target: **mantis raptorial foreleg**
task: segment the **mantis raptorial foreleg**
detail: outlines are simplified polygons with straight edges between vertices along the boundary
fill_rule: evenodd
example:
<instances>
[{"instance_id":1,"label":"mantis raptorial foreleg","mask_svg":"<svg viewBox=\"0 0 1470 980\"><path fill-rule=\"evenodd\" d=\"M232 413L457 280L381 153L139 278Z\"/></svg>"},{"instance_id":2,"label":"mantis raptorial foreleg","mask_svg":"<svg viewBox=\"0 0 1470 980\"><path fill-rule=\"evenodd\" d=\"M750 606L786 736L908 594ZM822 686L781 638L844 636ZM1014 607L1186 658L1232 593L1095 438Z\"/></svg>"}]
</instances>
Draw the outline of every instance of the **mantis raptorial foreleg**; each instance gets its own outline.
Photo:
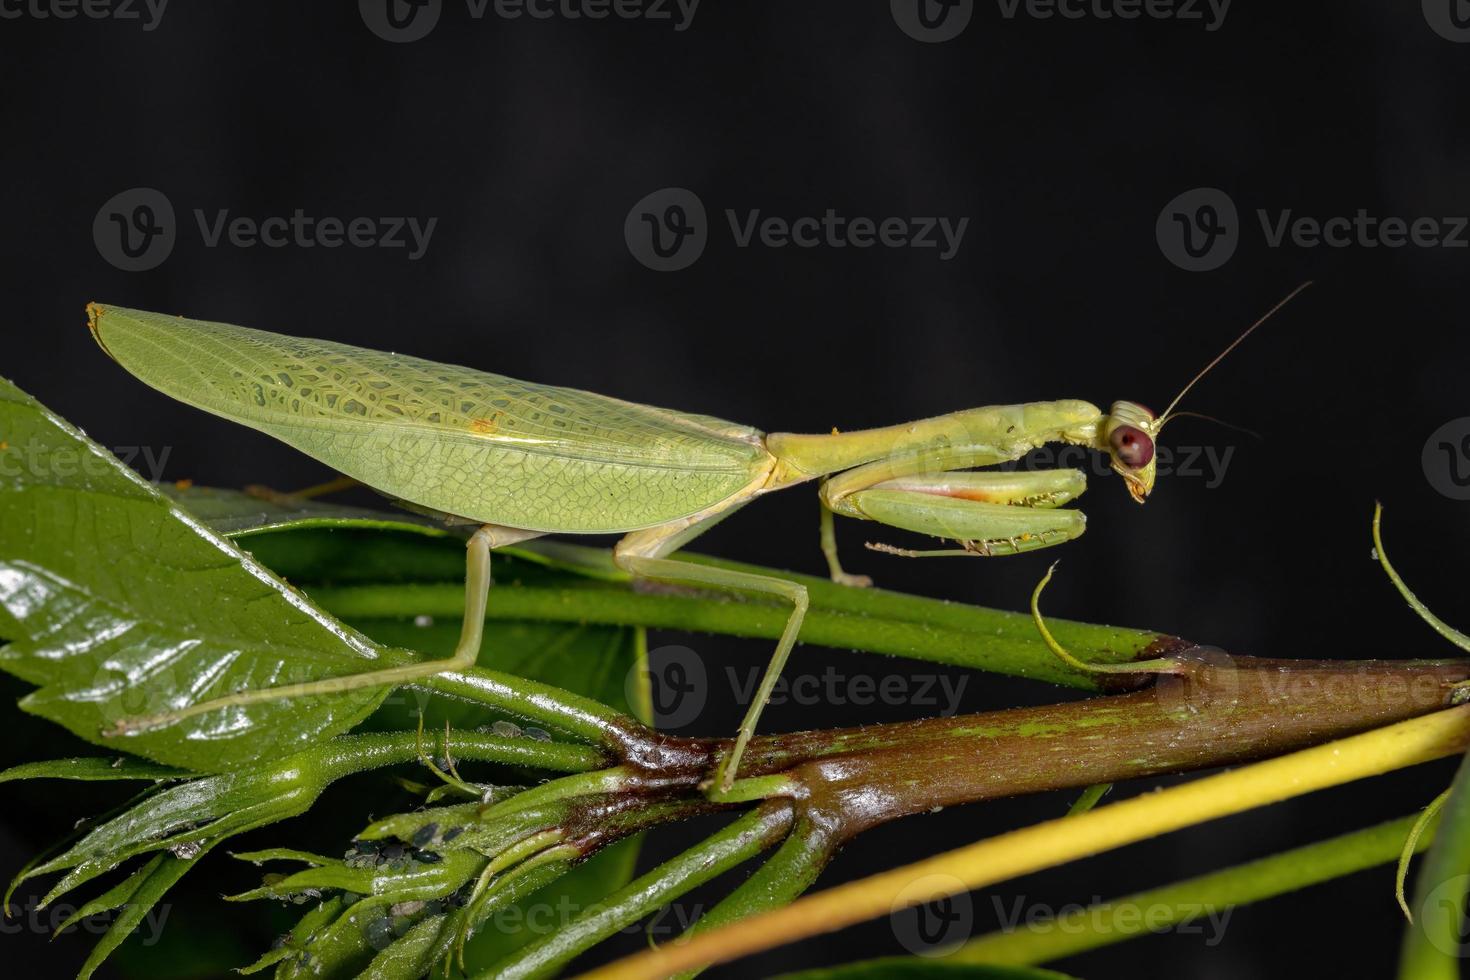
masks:
<instances>
[{"instance_id":1,"label":"mantis raptorial foreleg","mask_svg":"<svg viewBox=\"0 0 1470 980\"><path fill-rule=\"evenodd\" d=\"M926 535L962 542L962 548L918 553L884 546L876 549L910 557L946 554L1006 555L1041 549L1076 538L1085 531L1085 516L1081 511L1056 509L1080 495L1085 488L1085 474L1075 470L1053 470L1028 473L964 472L898 478L849 494L842 512Z\"/></svg>"},{"instance_id":2,"label":"mantis raptorial foreleg","mask_svg":"<svg viewBox=\"0 0 1470 980\"><path fill-rule=\"evenodd\" d=\"M475 665L480 654L489 590L492 583L490 553L496 548L538 537L539 533L485 524L468 539L465 585L465 608L460 637L450 657L315 681L242 691L197 703L171 712L121 719L108 734L119 735L169 724L210 711L270 701L338 694L370 687L407 684L443 673L466 669Z\"/></svg>"}]
</instances>

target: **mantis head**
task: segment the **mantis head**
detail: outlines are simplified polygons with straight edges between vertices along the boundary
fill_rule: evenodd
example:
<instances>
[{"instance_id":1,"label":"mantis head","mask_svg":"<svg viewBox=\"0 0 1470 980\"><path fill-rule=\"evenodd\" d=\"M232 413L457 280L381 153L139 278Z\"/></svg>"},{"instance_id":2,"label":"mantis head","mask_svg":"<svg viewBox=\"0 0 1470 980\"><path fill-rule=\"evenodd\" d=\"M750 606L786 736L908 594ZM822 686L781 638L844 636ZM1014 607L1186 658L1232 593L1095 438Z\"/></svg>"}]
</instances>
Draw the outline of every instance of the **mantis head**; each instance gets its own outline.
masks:
<instances>
[{"instance_id":1,"label":"mantis head","mask_svg":"<svg viewBox=\"0 0 1470 980\"><path fill-rule=\"evenodd\" d=\"M1123 478L1127 489L1137 503L1144 503L1153 489L1156 468L1155 451L1155 439L1165 420L1156 417L1150 409L1138 403L1126 401L1118 401L1113 403L1104 421L1100 435L1110 458L1110 467Z\"/></svg>"},{"instance_id":2,"label":"mantis head","mask_svg":"<svg viewBox=\"0 0 1470 980\"><path fill-rule=\"evenodd\" d=\"M1142 404L1126 401L1113 402L1101 428L1099 449L1109 453L1112 469L1122 477L1130 494L1136 502L1143 504L1153 489L1156 473L1155 449L1157 436L1168 421L1186 413L1175 412L1175 408L1190 389L1256 329L1312 283L1308 281L1299 285L1248 328L1198 373L1176 396L1162 415L1157 416Z\"/></svg>"}]
</instances>

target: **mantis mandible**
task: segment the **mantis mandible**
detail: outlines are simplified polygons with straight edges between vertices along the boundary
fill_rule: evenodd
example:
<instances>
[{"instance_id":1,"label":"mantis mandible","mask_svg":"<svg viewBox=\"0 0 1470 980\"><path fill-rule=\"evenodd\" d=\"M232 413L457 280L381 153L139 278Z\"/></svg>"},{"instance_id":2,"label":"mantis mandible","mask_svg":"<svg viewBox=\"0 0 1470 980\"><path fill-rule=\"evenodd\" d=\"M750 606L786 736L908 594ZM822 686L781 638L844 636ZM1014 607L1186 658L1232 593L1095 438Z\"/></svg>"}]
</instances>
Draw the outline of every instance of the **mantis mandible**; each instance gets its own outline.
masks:
<instances>
[{"instance_id":1,"label":"mantis mandible","mask_svg":"<svg viewBox=\"0 0 1470 980\"><path fill-rule=\"evenodd\" d=\"M88 305L88 327L105 352L141 380L176 399L274 436L355 480L412 506L480 524L467 543L466 610L457 647L447 658L319 681L228 693L163 714L124 720L118 731L163 726L197 714L256 702L407 683L476 664L481 644L492 550L548 534L623 534L613 550L613 562L636 579L768 596L792 605L783 633L732 745L711 780L715 794L730 790L744 750L800 631L808 603L806 588L794 581L680 561L672 553L761 495L817 480L821 546L834 582L866 586L868 579L844 572L837 556L833 515L868 520L960 543L958 548L925 552L883 549L906 555L1009 555L1054 546L1084 533L1083 513L1062 507L1085 490L1085 473L1070 468L1019 473L974 470L1018 459L1037 446L1058 442L1105 452L1134 500L1144 503L1155 485L1155 440L1185 393L1244 338L1308 284L1301 285L1235 340L1157 416L1137 402L1116 400L1106 412L1081 399L979 407L890 427L831 434L766 433L728 421L351 346L96 304Z\"/></svg>"}]
</instances>

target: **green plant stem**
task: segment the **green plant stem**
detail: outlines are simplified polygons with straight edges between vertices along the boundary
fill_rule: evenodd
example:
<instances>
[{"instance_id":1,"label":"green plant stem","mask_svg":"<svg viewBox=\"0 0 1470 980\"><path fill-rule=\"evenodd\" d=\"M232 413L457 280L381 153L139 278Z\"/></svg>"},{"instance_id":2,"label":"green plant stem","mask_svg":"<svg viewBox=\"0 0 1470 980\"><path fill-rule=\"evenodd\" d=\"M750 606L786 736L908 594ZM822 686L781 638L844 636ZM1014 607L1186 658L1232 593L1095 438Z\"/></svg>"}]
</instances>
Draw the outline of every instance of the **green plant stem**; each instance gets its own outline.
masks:
<instances>
[{"instance_id":1,"label":"green plant stem","mask_svg":"<svg viewBox=\"0 0 1470 980\"><path fill-rule=\"evenodd\" d=\"M1470 885L1470 754L1462 760L1440 815L1439 831L1416 877L1413 901L1414 921L1406 927L1400 959L1399 976L1403 980L1458 980L1466 950L1463 937L1467 889Z\"/></svg>"},{"instance_id":2,"label":"green plant stem","mask_svg":"<svg viewBox=\"0 0 1470 980\"><path fill-rule=\"evenodd\" d=\"M591 747L474 732L454 732L449 747L457 758L514 765L560 772L580 773L598 769L610 763L605 754ZM342 736L300 755L303 765L319 766L319 775L329 782L363 771L418 760L422 748L442 748L442 735L437 738L427 737L421 741L417 731Z\"/></svg>"},{"instance_id":3,"label":"green plant stem","mask_svg":"<svg viewBox=\"0 0 1470 980\"><path fill-rule=\"evenodd\" d=\"M1088 691L1128 684L1124 678L1107 680L1070 669L1045 646L1028 615L875 590L859 590L781 572L813 590L812 605L802 627L801 641L839 649L855 649L1044 680ZM709 595L640 591L624 585L589 580L573 586L547 587L498 584L491 594L487 616L490 620L530 620L649 627L772 639L779 636L790 611L769 602ZM403 618L424 614L446 618L462 614L463 587L455 583L434 584L306 586L312 598L335 615L358 624L374 618ZM1121 663L1164 654L1189 645L1158 633L1048 619L1057 640L1088 662ZM723 567L752 568L709 561Z\"/></svg>"},{"instance_id":4,"label":"green plant stem","mask_svg":"<svg viewBox=\"0 0 1470 980\"><path fill-rule=\"evenodd\" d=\"M566 963L627 925L650 914L691 889L739 865L781 839L790 830L794 814L790 802L772 800L752 810L698 844L625 886L559 929L535 941L476 976L476 980L516 980L554 975Z\"/></svg>"},{"instance_id":5,"label":"green plant stem","mask_svg":"<svg viewBox=\"0 0 1470 980\"><path fill-rule=\"evenodd\" d=\"M550 803L555 803L579 797L616 793L629 788L633 782L628 772L620 768L610 768L604 770L575 774L546 782L511 797L487 812L487 816L510 813Z\"/></svg>"},{"instance_id":6,"label":"green plant stem","mask_svg":"<svg viewBox=\"0 0 1470 980\"><path fill-rule=\"evenodd\" d=\"M836 853L839 841L829 828L812 821L809 813L803 811L798 814L796 825L781 846L751 876L688 929L683 938L786 905L804 893L817 879ZM701 971L695 970L678 974L679 980L689 980Z\"/></svg>"},{"instance_id":7,"label":"green plant stem","mask_svg":"<svg viewBox=\"0 0 1470 980\"><path fill-rule=\"evenodd\" d=\"M1091 811L1112 788L1112 783L1098 783L1087 786L1079 797L1072 803L1067 812L1067 816L1076 816Z\"/></svg>"},{"instance_id":8,"label":"green plant stem","mask_svg":"<svg viewBox=\"0 0 1470 980\"><path fill-rule=\"evenodd\" d=\"M1041 923L989 933L970 940L945 957L944 962L996 965L1034 965L1155 933L1206 915L1215 919L1222 910L1266 899L1394 861L1416 817L1412 815L1228 868L1065 913ZM1421 838L1419 851L1428 846L1428 840Z\"/></svg>"},{"instance_id":9,"label":"green plant stem","mask_svg":"<svg viewBox=\"0 0 1470 980\"><path fill-rule=\"evenodd\" d=\"M630 730L641 730L642 726L633 718L594 700L557 687L513 675L481 668L473 668L463 672L445 673L426 679L417 685L434 692L486 705L523 719L552 727L596 745L615 748L625 744Z\"/></svg>"}]
</instances>

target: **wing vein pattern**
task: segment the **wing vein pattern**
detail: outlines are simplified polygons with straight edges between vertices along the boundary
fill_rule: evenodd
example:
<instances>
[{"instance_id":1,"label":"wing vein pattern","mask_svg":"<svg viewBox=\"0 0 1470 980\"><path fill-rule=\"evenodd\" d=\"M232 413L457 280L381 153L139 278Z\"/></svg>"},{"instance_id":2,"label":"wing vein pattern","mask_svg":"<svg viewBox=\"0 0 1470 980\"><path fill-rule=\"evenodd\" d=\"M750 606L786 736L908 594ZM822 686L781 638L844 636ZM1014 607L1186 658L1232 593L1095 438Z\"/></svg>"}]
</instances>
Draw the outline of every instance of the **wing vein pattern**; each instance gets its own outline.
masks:
<instances>
[{"instance_id":1,"label":"wing vein pattern","mask_svg":"<svg viewBox=\"0 0 1470 980\"><path fill-rule=\"evenodd\" d=\"M481 371L326 341L297 338L236 326L108 307L93 309L93 329L107 353L148 384L184 402L265 432L382 492L420 506L480 521L531 530L588 533L629 531L685 517L732 496L770 467L760 431L713 417L651 407L574 389L531 383Z\"/></svg>"}]
</instances>

